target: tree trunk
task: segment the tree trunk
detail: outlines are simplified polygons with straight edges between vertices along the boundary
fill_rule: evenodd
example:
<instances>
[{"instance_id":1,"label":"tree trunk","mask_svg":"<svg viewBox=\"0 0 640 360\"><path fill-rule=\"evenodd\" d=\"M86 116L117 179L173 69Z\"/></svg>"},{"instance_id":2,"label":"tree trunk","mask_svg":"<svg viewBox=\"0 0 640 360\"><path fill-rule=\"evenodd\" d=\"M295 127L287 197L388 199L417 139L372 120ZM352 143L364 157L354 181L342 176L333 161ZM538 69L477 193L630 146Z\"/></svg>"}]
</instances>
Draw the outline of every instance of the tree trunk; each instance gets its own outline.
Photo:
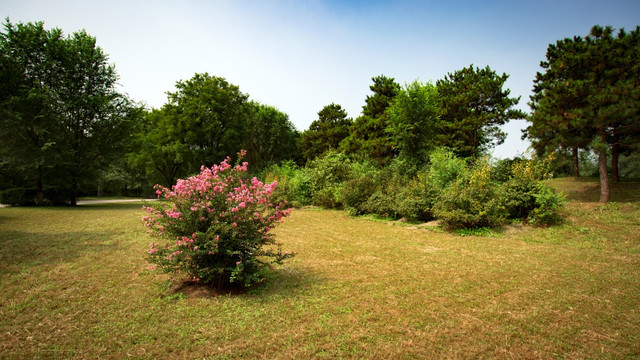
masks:
<instances>
[{"instance_id":1,"label":"tree trunk","mask_svg":"<svg viewBox=\"0 0 640 360\"><path fill-rule=\"evenodd\" d=\"M38 176L36 184L36 205L38 206L42 206L43 204L43 187L42 176L40 166L38 166Z\"/></svg>"},{"instance_id":2,"label":"tree trunk","mask_svg":"<svg viewBox=\"0 0 640 360\"><path fill-rule=\"evenodd\" d=\"M600 202L605 203L609 201L610 197L610 190L608 174L607 167L607 160L606 147L603 146L599 150L598 163L599 167L600 179ZM606 136L603 130L599 132L599 137L603 144L606 144Z\"/></svg>"},{"instance_id":3,"label":"tree trunk","mask_svg":"<svg viewBox=\"0 0 640 360\"><path fill-rule=\"evenodd\" d=\"M580 176L579 168L578 155L578 151L579 151L577 147L572 148L573 162L574 177L579 178Z\"/></svg>"},{"instance_id":4,"label":"tree trunk","mask_svg":"<svg viewBox=\"0 0 640 360\"><path fill-rule=\"evenodd\" d=\"M620 137L615 128L613 132L612 156L611 164L612 166L612 182L617 184L620 180L619 179L618 165L619 157L619 143Z\"/></svg>"}]
</instances>

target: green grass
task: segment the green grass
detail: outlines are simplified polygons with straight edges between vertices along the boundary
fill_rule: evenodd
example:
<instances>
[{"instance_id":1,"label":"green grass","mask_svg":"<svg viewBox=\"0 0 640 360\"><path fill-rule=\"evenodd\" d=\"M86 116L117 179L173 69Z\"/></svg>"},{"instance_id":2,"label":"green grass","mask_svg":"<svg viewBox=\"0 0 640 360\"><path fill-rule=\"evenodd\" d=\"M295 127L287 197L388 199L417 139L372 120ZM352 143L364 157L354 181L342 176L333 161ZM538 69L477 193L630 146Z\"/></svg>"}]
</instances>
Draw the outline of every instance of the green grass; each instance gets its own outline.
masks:
<instances>
[{"instance_id":1,"label":"green grass","mask_svg":"<svg viewBox=\"0 0 640 360\"><path fill-rule=\"evenodd\" d=\"M298 256L276 269L267 282L244 293L220 294L202 287L184 286L180 288L165 286L166 276L145 273L144 255L150 241L141 223L141 203L95 205L72 208L2 208L0 216L0 359L46 358L186 358L241 359L370 358L374 359L473 358L542 358L597 359L640 358L640 183L626 183L614 186L614 203L597 205L597 182L559 178L550 183L568 192L570 202L565 211L567 220L560 226L544 228L521 226L487 236L462 236L413 226L396 226L348 216L345 212L321 210L296 210L275 232L287 251L296 251Z\"/></svg>"}]
</instances>

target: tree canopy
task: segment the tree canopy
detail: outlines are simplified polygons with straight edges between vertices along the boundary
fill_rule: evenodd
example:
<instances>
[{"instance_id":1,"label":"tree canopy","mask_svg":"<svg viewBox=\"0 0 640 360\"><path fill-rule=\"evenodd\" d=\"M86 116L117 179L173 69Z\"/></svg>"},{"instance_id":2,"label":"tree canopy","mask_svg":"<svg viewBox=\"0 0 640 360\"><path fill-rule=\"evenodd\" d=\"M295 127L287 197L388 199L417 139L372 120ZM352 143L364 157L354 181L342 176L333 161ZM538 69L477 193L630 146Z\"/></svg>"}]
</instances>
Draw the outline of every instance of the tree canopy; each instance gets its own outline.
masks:
<instances>
[{"instance_id":1,"label":"tree canopy","mask_svg":"<svg viewBox=\"0 0 640 360\"><path fill-rule=\"evenodd\" d=\"M586 38L576 37L559 40L547 48L546 61L540 62L544 72L537 73L530 105L534 112L529 119L531 123L525 133L540 152L548 152L560 148L592 148L598 155L601 189L600 202L609 201L608 151L611 151L613 181L618 179L617 163L620 151L634 151L640 134L639 112L640 96L640 80L638 58L640 46L640 27L627 34L622 28L615 37L612 27L594 26Z\"/></svg>"},{"instance_id":2,"label":"tree canopy","mask_svg":"<svg viewBox=\"0 0 640 360\"><path fill-rule=\"evenodd\" d=\"M270 165L276 164L286 160L301 160L298 151L297 144L300 134L289 119L288 115L284 113L272 106L251 102L250 107L251 115L248 120L247 126L247 135L243 147L247 152L246 160L251 164L253 168L262 169Z\"/></svg>"},{"instance_id":3,"label":"tree canopy","mask_svg":"<svg viewBox=\"0 0 640 360\"><path fill-rule=\"evenodd\" d=\"M318 112L318 119L313 121L310 125L309 129L302 133L299 142L299 148L307 160L312 160L330 150L339 148L340 142L348 136L352 120L348 118L345 110L339 104L331 103Z\"/></svg>"},{"instance_id":4,"label":"tree canopy","mask_svg":"<svg viewBox=\"0 0 640 360\"><path fill-rule=\"evenodd\" d=\"M506 135L499 127L511 120L525 118L526 113L513 108L519 103L519 98L510 98L510 89L504 89L505 83L509 76L505 74L499 75L488 66L482 69L470 66L446 75L445 78L436 82L437 89L441 104L441 114L442 124L439 143L454 150L461 157L474 157L492 147L503 143Z\"/></svg>"},{"instance_id":5,"label":"tree canopy","mask_svg":"<svg viewBox=\"0 0 640 360\"><path fill-rule=\"evenodd\" d=\"M399 156L413 160L417 163L423 163L427 161L429 151L434 148L440 115L439 101L437 89L433 84L429 83L424 84L418 81L414 82L405 86L397 95L388 110L389 114L389 124L387 131L397 145Z\"/></svg>"},{"instance_id":6,"label":"tree canopy","mask_svg":"<svg viewBox=\"0 0 640 360\"><path fill-rule=\"evenodd\" d=\"M386 129L389 124L389 118L387 110L400 90L400 86L392 78L381 75L376 77L372 78L373 84L369 89L374 93L371 95L367 95L363 108L362 115L355 119L352 125L349 136L342 141L340 148L350 154L357 154L371 159L382 165L387 164L393 158L394 152L394 142L386 131Z\"/></svg>"},{"instance_id":7,"label":"tree canopy","mask_svg":"<svg viewBox=\"0 0 640 360\"><path fill-rule=\"evenodd\" d=\"M60 190L71 203L75 203L81 182L96 180L96 171L115 157L124 147L129 134L132 119L136 107L123 95L116 91L117 76L114 66L108 63L108 57L96 43L96 39L82 30L64 38L61 29L45 30L42 23L12 24L8 19L4 25L5 31L0 36L0 60L2 64L0 72L0 135L3 144L0 148L1 159L20 174L24 182L29 182L36 186L38 204L42 202L44 184L65 189Z\"/></svg>"}]
</instances>

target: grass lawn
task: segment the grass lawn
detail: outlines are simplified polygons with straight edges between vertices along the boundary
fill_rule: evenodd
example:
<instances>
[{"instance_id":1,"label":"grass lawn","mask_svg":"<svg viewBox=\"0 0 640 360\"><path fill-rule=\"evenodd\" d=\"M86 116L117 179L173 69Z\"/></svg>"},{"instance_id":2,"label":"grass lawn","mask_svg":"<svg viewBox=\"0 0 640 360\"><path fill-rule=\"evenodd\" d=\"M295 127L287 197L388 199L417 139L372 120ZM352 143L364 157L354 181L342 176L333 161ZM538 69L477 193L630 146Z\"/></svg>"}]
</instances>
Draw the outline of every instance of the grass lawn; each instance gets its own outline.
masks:
<instances>
[{"instance_id":1,"label":"grass lawn","mask_svg":"<svg viewBox=\"0 0 640 360\"><path fill-rule=\"evenodd\" d=\"M614 186L613 203L598 205L598 186L594 180L557 179L551 183L569 193L565 224L548 228L510 226L503 232L486 237L453 235L442 231L351 218L343 212L312 209L297 210L275 231L285 250L298 252L298 256L276 269L267 282L242 294L220 294L198 287L164 288L166 276L143 273L149 240L141 223L141 203L91 205L74 208L0 208L0 359L49 358L177 358L248 359L364 358L381 359L499 358L640 359L640 183L625 183Z\"/></svg>"}]
</instances>

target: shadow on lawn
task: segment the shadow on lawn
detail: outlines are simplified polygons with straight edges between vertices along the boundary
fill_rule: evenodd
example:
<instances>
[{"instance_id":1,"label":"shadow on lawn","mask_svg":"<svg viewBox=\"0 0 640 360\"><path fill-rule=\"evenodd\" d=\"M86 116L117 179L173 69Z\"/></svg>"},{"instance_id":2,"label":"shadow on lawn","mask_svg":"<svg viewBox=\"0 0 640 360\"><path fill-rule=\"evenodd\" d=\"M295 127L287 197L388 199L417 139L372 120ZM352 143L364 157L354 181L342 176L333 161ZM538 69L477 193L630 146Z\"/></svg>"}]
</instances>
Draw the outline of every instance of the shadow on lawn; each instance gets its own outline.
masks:
<instances>
[{"instance_id":1,"label":"shadow on lawn","mask_svg":"<svg viewBox=\"0 0 640 360\"><path fill-rule=\"evenodd\" d=\"M73 209L84 210L135 210L142 209L142 205L149 205L152 203L146 203L142 201L137 202L110 203L100 204L86 204L78 205ZM69 207L65 208L69 210Z\"/></svg>"},{"instance_id":2,"label":"shadow on lawn","mask_svg":"<svg viewBox=\"0 0 640 360\"><path fill-rule=\"evenodd\" d=\"M54 233L47 233L23 231L1 231L0 236L0 261L2 270L0 276L15 274L27 268L73 261L84 254L94 252L114 251L120 245L111 238L122 233L109 232L81 231Z\"/></svg>"},{"instance_id":3,"label":"shadow on lawn","mask_svg":"<svg viewBox=\"0 0 640 360\"><path fill-rule=\"evenodd\" d=\"M284 295L288 296L303 291L308 291L309 288L322 283L322 279L306 270L297 268L295 269L273 269L265 281L248 287L237 286L220 289L204 284L192 281L186 280L177 283L171 286L164 296L173 297L184 297L190 299L202 299L213 298L221 296L238 296L257 297L266 300Z\"/></svg>"},{"instance_id":4,"label":"shadow on lawn","mask_svg":"<svg viewBox=\"0 0 640 360\"><path fill-rule=\"evenodd\" d=\"M579 202L599 202L600 196L600 189L599 178L569 178L561 179L556 183L558 190L564 191L567 195L567 200ZM610 183L610 192L611 202L640 202L640 182L624 180L618 183Z\"/></svg>"}]
</instances>

